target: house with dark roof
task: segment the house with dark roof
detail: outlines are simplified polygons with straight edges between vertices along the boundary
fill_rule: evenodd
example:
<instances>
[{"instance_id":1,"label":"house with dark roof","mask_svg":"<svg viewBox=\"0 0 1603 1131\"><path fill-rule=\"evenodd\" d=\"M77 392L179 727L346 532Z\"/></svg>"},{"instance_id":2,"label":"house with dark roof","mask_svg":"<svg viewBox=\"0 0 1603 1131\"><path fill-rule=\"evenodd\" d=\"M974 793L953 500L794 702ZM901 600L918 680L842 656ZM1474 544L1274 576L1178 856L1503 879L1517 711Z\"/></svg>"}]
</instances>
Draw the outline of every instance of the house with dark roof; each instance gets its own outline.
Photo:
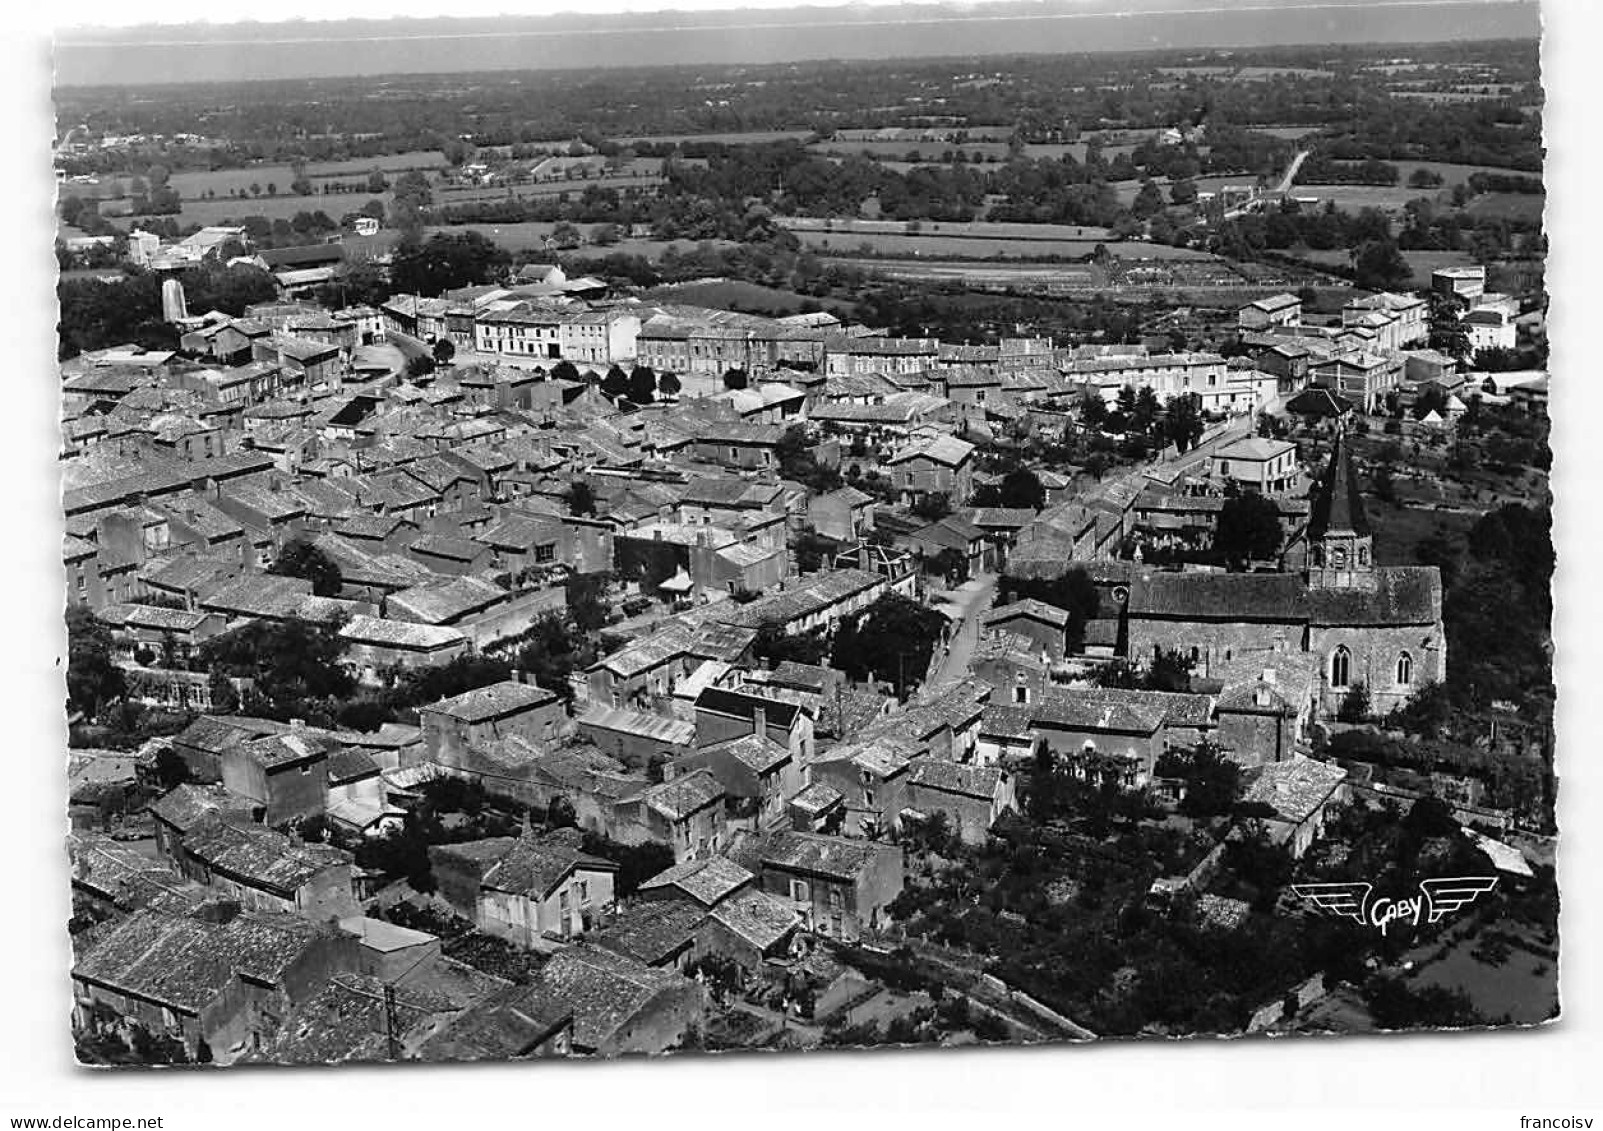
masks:
<instances>
[{"instance_id":1,"label":"house with dark roof","mask_svg":"<svg viewBox=\"0 0 1603 1131\"><path fill-rule=\"evenodd\" d=\"M429 1062L499 1061L568 1056L572 1052L573 1010L538 985L513 985L469 1007L443 1029L426 1040L419 1049L418 1058Z\"/></svg>"},{"instance_id":2,"label":"house with dark roof","mask_svg":"<svg viewBox=\"0 0 1603 1131\"><path fill-rule=\"evenodd\" d=\"M1272 665L1260 667L1250 659L1236 671L1226 673L1215 707L1217 726L1216 742L1234 759L1248 765L1289 760L1305 739L1317 705L1318 671L1314 658L1304 653L1287 653L1274 657Z\"/></svg>"},{"instance_id":3,"label":"house with dark roof","mask_svg":"<svg viewBox=\"0 0 1603 1131\"><path fill-rule=\"evenodd\" d=\"M673 848L676 862L703 859L720 851L727 839L726 792L714 775L706 770L696 770L619 798L612 808L609 833L614 839L629 843L655 842Z\"/></svg>"},{"instance_id":4,"label":"house with dark roof","mask_svg":"<svg viewBox=\"0 0 1603 1131\"><path fill-rule=\"evenodd\" d=\"M706 909L691 899L667 897L636 904L620 913L615 921L591 937L595 945L655 968L684 970L696 956L695 947L699 929L706 916Z\"/></svg>"},{"instance_id":5,"label":"house with dark roof","mask_svg":"<svg viewBox=\"0 0 1603 1131\"><path fill-rule=\"evenodd\" d=\"M104 1009L153 1033L181 1040L189 1056L224 1066L239 1060L271 1039L281 1018L325 984L329 977L350 971L356 953L351 938L336 929L298 916L242 911L235 904L206 904L185 915L143 910L112 926L79 958L72 970L74 1027L82 1032Z\"/></svg>"},{"instance_id":6,"label":"house with dark roof","mask_svg":"<svg viewBox=\"0 0 1603 1131\"><path fill-rule=\"evenodd\" d=\"M189 834L211 819L219 817L237 821L260 820L263 812L260 804L234 794L219 784L206 785L188 783L178 786L151 803L147 810L153 820L156 849L181 871L186 858L184 843Z\"/></svg>"},{"instance_id":7,"label":"house with dark roof","mask_svg":"<svg viewBox=\"0 0 1603 1131\"><path fill-rule=\"evenodd\" d=\"M553 691L514 679L478 688L419 708L424 746L429 759L448 766L458 765L468 747L485 746L499 739L515 736L537 743L553 741L568 717L561 700Z\"/></svg>"},{"instance_id":8,"label":"house with dark roof","mask_svg":"<svg viewBox=\"0 0 1603 1131\"><path fill-rule=\"evenodd\" d=\"M1032 728L1050 751L1078 776L1133 787L1149 780L1159 757L1171 747L1191 747L1212 729L1212 701L1208 696L1142 690L1046 687L1045 688L1030 707Z\"/></svg>"},{"instance_id":9,"label":"house with dark roof","mask_svg":"<svg viewBox=\"0 0 1603 1131\"><path fill-rule=\"evenodd\" d=\"M907 807L924 819L943 814L951 829L965 844L984 845L995 822L1006 812L1017 810L1016 790L1011 772L1001 767L982 767L931 757L916 760L909 771L905 799Z\"/></svg>"},{"instance_id":10,"label":"house with dark roof","mask_svg":"<svg viewBox=\"0 0 1603 1131\"><path fill-rule=\"evenodd\" d=\"M975 446L952 436L938 436L912 442L900 448L886 461L893 485L902 498L910 504L932 494L945 495L955 506L964 503L972 493Z\"/></svg>"},{"instance_id":11,"label":"house with dark roof","mask_svg":"<svg viewBox=\"0 0 1603 1131\"><path fill-rule=\"evenodd\" d=\"M573 827L538 835L528 832L511 843L497 861L485 871L478 890L474 919L481 929L529 949L549 950L594 929L612 917L614 906L614 885L618 864L582 851L583 833Z\"/></svg>"},{"instance_id":12,"label":"house with dark roof","mask_svg":"<svg viewBox=\"0 0 1603 1131\"><path fill-rule=\"evenodd\" d=\"M706 748L750 736L755 736L784 751L798 766L811 760L814 750L814 721L811 712L787 698L759 693L754 689L735 690L714 686L705 688L695 699L696 744L698 748ZM766 752L767 748L748 744L733 756L753 759L765 765L772 765L777 756Z\"/></svg>"},{"instance_id":13,"label":"house with dark roof","mask_svg":"<svg viewBox=\"0 0 1603 1131\"><path fill-rule=\"evenodd\" d=\"M787 903L813 931L844 942L857 942L865 929L877 929L886 919L886 908L902 891L905 873L903 850L898 845L797 832L786 830L766 837L752 850L760 866L760 889Z\"/></svg>"},{"instance_id":14,"label":"house with dark roof","mask_svg":"<svg viewBox=\"0 0 1603 1131\"><path fill-rule=\"evenodd\" d=\"M542 1014L564 1009L573 1016L572 1049L575 1054L601 1056L660 1053L678 1046L701 1016L706 993L699 984L674 971L657 968L610 950L584 942L558 951L545 966L531 988L554 1006L539 1010Z\"/></svg>"},{"instance_id":15,"label":"house with dark roof","mask_svg":"<svg viewBox=\"0 0 1603 1131\"><path fill-rule=\"evenodd\" d=\"M352 884L352 856L329 845L299 843L296 839L263 826L212 816L184 836L182 873L247 908L263 911L293 913L317 921L359 913Z\"/></svg>"},{"instance_id":16,"label":"house with dark roof","mask_svg":"<svg viewBox=\"0 0 1603 1131\"><path fill-rule=\"evenodd\" d=\"M805 922L803 916L789 900L755 887L746 887L708 909L698 929L697 950L698 954L715 954L733 961L750 973L760 972L767 961L787 957L793 941Z\"/></svg>"},{"instance_id":17,"label":"house with dark roof","mask_svg":"<svg viewBox=\"0 0 1603 1131\"><path fill-rule=\"evenodd\" d=\"M790 747L775 740L764 733L755 731L698 746L664 766L665 779L700 770L707 770L716 777L741 815L754 819L761 828L773 827L785 818L784 800L803 786L803 761L794 755Z\"/></svg>"},{"instance_id":18,"label":"house with dark roof","mask_svg":"<svg viewBox=\"0 0 1603 1131\"><path fill-rule=\"evenodd\" d=\"M1029 639L1052 659L1061 659L1065 653L1066 635L1070 617L1067 611L1034 599L1025 599L1000 606L984 614L982 624L987 629L1009 632Z\"/></svg>"},{"instance_id":19,"label":"house with dark roof","mask_svg":"<svg viewBox=\"0 0 1603 1131\"><path fill-rule=\"evenodd\" d=\"M310 734L293 723L290 732L275 734L231 745L221 756L220 768L222 784L233 793L263 807L265 824L273 825L325 814L328 794L328 758L335 745L323 738Z\"/></svg>"},{"instance_id":20,"label":"house with dark roof","mask_svg":"<svg viewBox=\"0 0 1603 1131\"><path fill-rule=\"evenodd\" d=\"M1247 784L1242 797L1243 802L1267 805L1274 813L1266 821L1271 841L1284 845L1293 858L1300 858L1322 831L1329 809L1344 800L1347 794L1347 772L1341 766L1302 757L1266 764L1259 768Z\"/></svg>"},{"instance_id":21,"label":"house with dark roof","mask_svg":"<svg viewBox=\"0 0 1603 1131\"><path fill-rule=\"evenodd\" d=\"M716 855L678 863L642 882L637 890L637 898L644 901L660 899L669 900L688 898L704 908L710 908L743 889L755 885L756 875L726 857Z\"/></svg>"}]
</instances>

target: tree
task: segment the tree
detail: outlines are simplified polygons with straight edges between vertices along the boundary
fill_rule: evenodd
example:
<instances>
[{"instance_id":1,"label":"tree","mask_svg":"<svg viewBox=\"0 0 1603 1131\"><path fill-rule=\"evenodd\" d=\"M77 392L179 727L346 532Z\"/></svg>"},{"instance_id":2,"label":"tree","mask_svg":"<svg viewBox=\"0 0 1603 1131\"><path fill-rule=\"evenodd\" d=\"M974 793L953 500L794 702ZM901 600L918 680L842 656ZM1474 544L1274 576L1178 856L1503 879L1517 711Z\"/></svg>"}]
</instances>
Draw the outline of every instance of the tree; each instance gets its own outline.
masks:
<instances>
[{"instance_id":1,"label":"tree","mask_svg":"<svg viewBox=\"0 0 1603 1131\"><path fill-rule=\"evenodd\" d=\"M449 365L456 353L456 346L447 338L442 338L435 342L431 352L436 364L442 366Z\"/></svg>"},{"instance_id":2,"label":"tree","mask_svg":"<svg viewBox=\"0 0 1603 1131\"><path fill-rule=\"evenodd\" d=\"M445 291L490 282L502 276L511 261L510 254L477 231L438 233L424 240L403 239L396 247L392 257L391 277L397 291L433 297Z\"/></svg>"},{"instance_id":3,"label":"tree","mask_svg":"<svg viewBox=\"0 0 1603 1131\"><path fill-rule=\"evenodd\" d=\"M570 360L562 359L551 369L550 376L552 380L567 382L576 382L580 380L580 374L577 368Z\"/></svg>"},{"instance_id":4,"label":"tree","mask_svg":"<svg viewBox=\"0 0 1603 1131\"><path fill-rule=\"evenodd\" d=\"M250 679L254 683L240 707L247 713L282 720L299 717L317 725L332 725L336 711L349 698L355 686L353 677L342 661L346 643L339 635L344 618L334 616L323 622L288 621L282 624L257 620L204 642L200 649L200 668L232 678Z\"/></svg>"},{"instance_id":5,"label":"tree","mask_svg":"<svg viewBox=\"0 0 1603 1131\"><path fill-rule=\"evenodd\" d=\"M579 247L583 240L583 235L577 226L567 221L561 221L556 224L552 230L550 237L551 244L561 250L569 250Z\"/></svg>"},{"instance_id":6,"label":"tree","mask_svg":"<svg viewBox=\"0 0 1603 1131\"><path fill-rule=\"evenodd\" d=\"M366 191L371 194L381 194L387 191L389 187L389 183L381 170L375 169L369 172L366 182Z\"/></svg>"},{"instance_id":7,"label":"tree","mask_svg":"<svg viewBox=\"0 0 1603 1131\"><path fill-rule=\"evenodd\" d=\"M730 390L739 390L747 388L749 383L748 374L741 368L731 368L723 374L722 382L725 389Z\"/></svg>"},{"instance_id":8,"label":"tree","mask_svg":"<svg viewBox=\"0 0 1603 1131\"><path fill-rule=\"evenodd\" d=\"M1240 785L1241 768L1215 744L1203 742L1188 750L1171 750L1159 757L1153 771L1160 777L1181 779L1184 783L1184 795L1179 805L1180 812L1191 817L1204 820L1229 813L1235 805Z\"/></svg>"},{"instance_id":9,"label":"tree","mask_svg":"<svg viewBox=\"0 0 1603 1131\"><path fill-rule=\"evenodd\" d=\"M1037 475L1027 468L1016 468L1007 473L998 484L982 486L975 491L971 501L974 506L1041 510L1045 506L1046 492Z\"/></svg>"},{"instance_id":10,"label":"tree","mask_svg":"<svg viewBox=\"0 0 1603 1131\"><path fill-rule=\"evenodd\" d=\"M1382 291L1393 290L1405 286L1411 281L1413 274L1412 269L1393 240L1388 238L1369 241L1358 249L1354 258L1354 282L1358 287L1368 290Z\"/></svg>"},{"instance_id":11,"label":"tree","mask_svg":"<svg viewBox=\"0 0 1603 1131\"><path fill-rule=\"evenodd\" d=\"M952 510L950 500L946 494L938 492L927 492L919 497L910 508L913 514L930 522L936 522L950 515Z\"/></svg>"},{"instance_id":12,"label":"tree","mask_svg":"<svg viewBox=\"0 0 1603 1131\"><path fill-rule=\"evenodd\" d=\"M574 624L581 632L595 632L606 624L610 609L605 599L607 586L611 578L610 574L603 572L579 574L570 574L564 582L568 610Z\"/></svg>"},{"instance_id":13,"label":"tree","mask_svg":"<svg viewBox=\"0 0 1603 1131\"><path fill-rule=\"evenodd\" d=\"M1082 394L1078 406L1079 420L1084 427L1093 431L1100 430L1108 415L1107 405L1100 394L1093 390L1088 390Z\"/></svg>"},{"instance_id":14,"label":"tree","mask_svg":"<svg viewBox=\"0 0 1603 1131\"><path fill-rule=\"evenodd\" d=\"M1179 452L1183 452L1196 445L1203 432L1203 424L1198 398L1194 395L1183 395L1170 399L1165 406L1164 429L1166 438L1175 445Z\"/></svg>"},{"instance_id":15,"label":"tree","mask_svg":"<svg viewBox=\"0 0 1603 1131\"><path fill-rule=\"evenodd\" d=\"M663 372L658 378L657 384L659 392L666 397L676 397L681 390L682 386L679 378L673 372Z\"/></svg>"},{"instance_id":16,"label":"tree","mask_svg":"<svg viewBox=\"0 0 1603 1131\"><path fill-rule=\"evenodd\" d=\"M894 592L885 594L861 614L844 622L836 636L831 664L856 679L872 678L893 681L899 696L905 697L909 687L920 681L928 668L935 649L947 627L946 618L936 610Z\"/></svg>"},{"instance_id":17,"label":"tree","mask_svg":"<svg viewBox=\"0 0 1603 1131\"><path fill-rule=\"evenodd\" d=\"M630 387L629 377L620 366L614 364L603 378L600 387L602 393L610 399L616 400L626 395Z\"/></svg>"},{"instance_id":18,"label":"tree","mask_svg":"<svg viewBox=\"0 0 1603 1131\"><path fill-rule=\"evenodd\" d=\"M567 501L570 514L576 516L593 516L596 512L596 502L594 494L589 484L583 480L575 480L571 485L567 494Z\"/></svg>"},{"instance_id":19,"label":"tree","mask_svg":"<svg viewBox=\"0 0 1603 1131\"><path fill-rule=\"evenodd\" d=\"M113 643L110 629L85 605L73 605L66 613L68 640L67 688L69 706L82 711L88 717L93 718L101 708L124 695L126 687L122 670L113 662Z\"/></svg>"},{"instance_id":20,"label":"tree","mask_svg":"<svg viewBox=\"0 0 1603 1131\"><path fill-rule=\"evenodd\" d=\"M1162 192L1155 182L1149 179L1144 182L1131 206L1131 212L1137 218L1146 219L1161 211L1164 205Z\"/></svg>"},{"instance_id":21,"label":"tree","mask_svg":"<svg viewBox=\"0 0 1603 1131\"><path fill-rule=\"evenodd\" d=\"M1278 509L1272 501L1258 493L1243 493L1227 500L1221 509L1212 546L1236 569L1242 569L1247 561L1272 558L1280 548L1283 538Z\"/></svg>"},{"instance_id":22,"label":"tree","mask_svg":"<svg viewBox=\"0 0 1603 1131\"><path fill-rule=\"evenodd\" d=\"M340 568L326 553L313 542L303 537L295 537L285 544L269 572L284 576L301 578L312 582L314 595L322 597L337 597L344 585Z\"/></svg>"},{"instance_id":23,"label":"tree","mask_svg":"<svg viewBox=\"0 0 1603 1131\"><path fill-rule=\"evenodd\" d=\"M431 355L418 355L408 359L406 366L406 375L413 378L434 374L437 364Z\"/></svg>"},{"instance_id":24,"label":"tree","mask_svg":"<svg viewBox=\"0 0 1603 1131\"><path fill-rule=\"evenodd\" d=\"M169 745L163 745L157 753L153 770L153 777L159 789L164 793L194 780L188 765L180 755Z\"/></svg>"},{"instance_id":25,"label":"tree","mask_svg":"<svg viewBox=\"0 0 1603 1131\"><path fill-rule=\"evenodd\" d=\"M652 403L655 398L657 381L654 372L650 367L637 365L629 375L627 387L628 398L634 403L643 405Z\"/></svg>"},{"instance_id":26,"label":"tree","mask_svg":"<svg viewBox=\"0 0 1603 1131\"><path fill-rule=\"evenodd\" d=\"M1361 723L1367 721L1371 714L1371 698L1367 686L1361 681L1351 686L1339 705L1337 716L1339 721L1347 723Z\"/></svg>"}]
</instances>

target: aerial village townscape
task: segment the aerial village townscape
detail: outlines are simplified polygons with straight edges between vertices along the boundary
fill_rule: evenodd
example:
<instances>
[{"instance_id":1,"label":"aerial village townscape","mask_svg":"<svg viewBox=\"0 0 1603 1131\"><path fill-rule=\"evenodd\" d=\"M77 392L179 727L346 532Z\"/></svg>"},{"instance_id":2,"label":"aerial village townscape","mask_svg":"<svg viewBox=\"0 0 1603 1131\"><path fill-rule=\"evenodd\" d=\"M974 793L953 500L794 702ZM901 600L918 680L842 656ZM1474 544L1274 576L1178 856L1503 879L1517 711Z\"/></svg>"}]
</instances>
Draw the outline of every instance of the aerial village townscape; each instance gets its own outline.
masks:
<instances>
[{"instance_id":1,"label":"aerial village townscape","mask_svg":"<svg viewBox=\"0 0 1603 1131\"><path fill-rule=\"evenodd\" d=\"M57 91L64 560L68 641L72 1021L79 1060L100 1065L493 1060L682 1051L1074 1041L1109 1037L1341 1032L1542 1023L1558 1012L1541 102L1535 41L1530 41L338 80ZM1438 876L1488 876L1496 886L1451 916L1378 930L1298 897L1298 885L1363 881L1393 899Z\"/></svg>"}]
</instances>

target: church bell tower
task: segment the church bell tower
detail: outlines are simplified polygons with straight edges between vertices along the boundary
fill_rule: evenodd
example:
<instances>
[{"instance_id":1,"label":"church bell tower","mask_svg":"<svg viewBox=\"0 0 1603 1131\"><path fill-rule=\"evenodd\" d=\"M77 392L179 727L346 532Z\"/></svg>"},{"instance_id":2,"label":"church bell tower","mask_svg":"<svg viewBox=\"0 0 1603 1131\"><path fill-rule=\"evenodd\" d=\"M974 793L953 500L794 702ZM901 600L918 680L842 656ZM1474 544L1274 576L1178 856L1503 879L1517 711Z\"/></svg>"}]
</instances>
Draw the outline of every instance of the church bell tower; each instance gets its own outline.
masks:
<instances>
[{"instance_id":1,"label":"church bell tower","mask_svg":"<svg viewBox=\"0 0 1603 1131\"><path fill-rule=\"evenodd\" d=\"M1311 588L1369 588L1375 584L1372 533L1362 502L1355 470L1350 462L1346 433L1338 433L1330 460L1314 494L1307 532L1307 580Z\"/></svg>"}]
</instances>

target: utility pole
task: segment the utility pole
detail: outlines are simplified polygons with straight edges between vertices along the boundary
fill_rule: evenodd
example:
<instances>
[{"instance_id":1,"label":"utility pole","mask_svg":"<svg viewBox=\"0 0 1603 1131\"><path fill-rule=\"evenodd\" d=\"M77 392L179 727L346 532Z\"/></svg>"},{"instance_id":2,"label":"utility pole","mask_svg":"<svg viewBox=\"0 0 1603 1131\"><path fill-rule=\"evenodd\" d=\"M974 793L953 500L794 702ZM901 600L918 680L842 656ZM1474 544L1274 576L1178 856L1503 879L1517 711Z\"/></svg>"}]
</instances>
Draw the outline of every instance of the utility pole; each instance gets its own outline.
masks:
<instances>
[{"instance_id":1,"label":"utility pole","mask_svg":"<svg viewBox=\"0 0 1603 1131\"><path fill-rule=\"evenodd\" d=\"M388 1050L388 1058L392 1061L400 1060L400 1043L396 1027L395 992L393 984L387 982L384 986L384 1000L386 1031Z\"/></svg>"}]
</instances>

